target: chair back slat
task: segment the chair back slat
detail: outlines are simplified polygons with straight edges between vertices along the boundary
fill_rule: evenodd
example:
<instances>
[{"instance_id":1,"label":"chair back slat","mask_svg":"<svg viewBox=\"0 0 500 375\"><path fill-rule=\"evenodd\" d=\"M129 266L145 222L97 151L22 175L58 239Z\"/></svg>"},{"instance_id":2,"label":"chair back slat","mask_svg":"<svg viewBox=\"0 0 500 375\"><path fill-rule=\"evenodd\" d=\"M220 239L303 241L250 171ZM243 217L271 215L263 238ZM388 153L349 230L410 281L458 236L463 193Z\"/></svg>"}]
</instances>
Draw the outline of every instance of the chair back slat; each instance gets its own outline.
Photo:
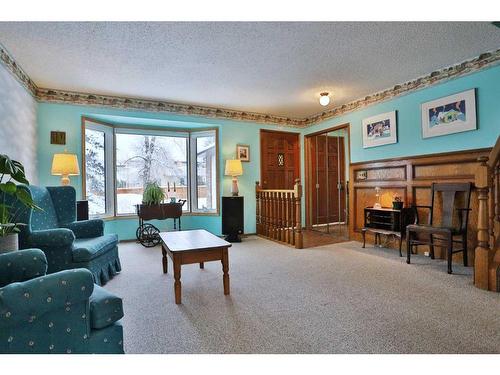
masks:
<instances>
[{"instance_id":1,"label":"chair back slat","mask_svg":"<svg viewBox=\"0 0 500 375\"><path fill-rule=\"evenodd\" d=\"M442 226L449 227L453 227L453 218L455 203L456 194L455 191L448 190L444 190L442 193Z\"/></svg>"},{"instance_id":2,"label":"chair back slat","mask_svg":"<svg viewBox=\"0 0 500 375\"><path fill-rule=\"evenodd\" d=\"M436 200L439 195L435 193L441 193L442 202L441 217L441 226L446 227L453 227L453 220L459 209L463 209L467 210L470 208L470 200L472 185L471 183L433 183L432 188L432 206L431 215L434 216L436 212ZM458 207L459 198L458 197L459 193L463 195L463 207ZM468 215L468 210L464 213L465 220L461 224L467 223ZM435 218L432 216L432 223L435 224Z\"/></svg>"}]
</instances>

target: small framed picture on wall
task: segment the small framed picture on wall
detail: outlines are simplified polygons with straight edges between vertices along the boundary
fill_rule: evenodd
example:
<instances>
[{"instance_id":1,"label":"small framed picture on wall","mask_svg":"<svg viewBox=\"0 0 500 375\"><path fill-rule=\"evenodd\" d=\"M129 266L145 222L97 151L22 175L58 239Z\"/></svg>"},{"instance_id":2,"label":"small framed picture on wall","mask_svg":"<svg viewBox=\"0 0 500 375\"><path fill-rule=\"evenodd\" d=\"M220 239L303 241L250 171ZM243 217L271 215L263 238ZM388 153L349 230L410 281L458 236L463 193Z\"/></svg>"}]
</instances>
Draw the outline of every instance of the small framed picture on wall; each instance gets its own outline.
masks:
<instances>
[{"instance_id":1,"label":"small framed picture on wall","mask_svg":"<svg viewBox=\"0 0 500 375\"><path fill-rule=\"evenodd\" d=\"M250 160L250 154L249 145L245 145L239 144L236 147L236 158L240 160L242 161L240 162L249 162Z\"/></svg>"},{"instance_id":2,"label":"small framed picture on wall","mask_svg":"<svg viewBox=\"0 0 500 375\"><path fill-rule=\"evenodd\" d=\"M367 118L362 121L363 143L363 148L367 148L390 144L397 143L397 134L396 111L392 111Z\"/></svg>"},{"instance_id":3,"label":"small framed picture on wall","mask_svg":"<svg viewBox=\"0 0 500 375\"><path fill-rule=\"evenodd\" d=\"M476 129L476 111L475 88L467 91L430 101L422 104L421 108L422 114L422 137L427 138L457 133Z\"/></svg>"}]
</instances>

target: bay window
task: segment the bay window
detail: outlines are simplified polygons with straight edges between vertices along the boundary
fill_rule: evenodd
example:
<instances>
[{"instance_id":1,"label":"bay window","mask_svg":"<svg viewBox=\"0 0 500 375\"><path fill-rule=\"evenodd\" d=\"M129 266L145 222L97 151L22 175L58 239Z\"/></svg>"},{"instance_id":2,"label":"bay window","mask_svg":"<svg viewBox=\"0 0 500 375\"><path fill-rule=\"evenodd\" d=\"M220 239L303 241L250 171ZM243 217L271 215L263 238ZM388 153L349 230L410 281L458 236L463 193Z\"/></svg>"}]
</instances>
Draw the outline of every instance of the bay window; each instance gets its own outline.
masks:
<instances>
[{"instance_id":1,"label":"bay window","mask_svg":"<svg viewBox=\"0 0 500 375\"><path fill-rule=\"evenodd\" d=\"M85 117L83 123L84 139L84 193L89 202L89 213L93 216L112 216L135 215L136 205L141 203L143 190L147 183L156 182L164 189L167 203L172 198L187 200L183 208L186 213L203 214L218 214L218 196L217 129L180 131L140 128L129 128L99 123Z\"/></svg>"}]
</instances>

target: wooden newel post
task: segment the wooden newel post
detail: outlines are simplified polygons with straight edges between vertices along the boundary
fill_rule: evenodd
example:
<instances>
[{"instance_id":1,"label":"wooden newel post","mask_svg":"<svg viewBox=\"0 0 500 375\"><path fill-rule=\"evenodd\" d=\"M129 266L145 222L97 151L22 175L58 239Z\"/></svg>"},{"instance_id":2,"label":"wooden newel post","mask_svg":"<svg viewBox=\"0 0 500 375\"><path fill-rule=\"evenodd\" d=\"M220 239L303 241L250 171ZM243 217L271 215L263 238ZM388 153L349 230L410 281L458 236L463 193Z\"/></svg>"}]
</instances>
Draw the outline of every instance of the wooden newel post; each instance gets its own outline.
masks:
<instances>
[{"instance_id":1,"label":"wooden newel post","mask_svg":"<svg viewBox=\"0 0 500 375\"><path fill-rule=\"evenodd\" d=\"M487 163L489 157L481 157L477 159L481 163L476 172L475 177L475 187L477 188L479 204L478 209L478 230L477 235L478 243L475 249L474 270L474 283L476 287L487 290L489 289L489 266L492 259L492 254L489 247L489 230L488 226L489 222L488 204L489 188L488 184L489 180L489 169Z\"/></svg>"},{"instance_id":2,"label":"wooden newel post","mask_svg":"<svg viewBox=\"0 0 500 375\"><path fill-rule=\"evenodd\" d=\"M260 197L260 184L258 180L254 183L256 184L255 188L256 198L256 233L259 234L261 233L261 216Z\"/></svg>"},{"instance_id":3,"label":"wooden newel post","mask_svg":"<svg viewBox=\"0 0 500 375\"><path fill-rule=\"evenodd\" d=\"M301 228L301 209L302 187L299 179L296 178L294 188L295 210L296 221L295 236L295 248L299 249L303 248L303 236Z\"/></svg>"}]
</instances>

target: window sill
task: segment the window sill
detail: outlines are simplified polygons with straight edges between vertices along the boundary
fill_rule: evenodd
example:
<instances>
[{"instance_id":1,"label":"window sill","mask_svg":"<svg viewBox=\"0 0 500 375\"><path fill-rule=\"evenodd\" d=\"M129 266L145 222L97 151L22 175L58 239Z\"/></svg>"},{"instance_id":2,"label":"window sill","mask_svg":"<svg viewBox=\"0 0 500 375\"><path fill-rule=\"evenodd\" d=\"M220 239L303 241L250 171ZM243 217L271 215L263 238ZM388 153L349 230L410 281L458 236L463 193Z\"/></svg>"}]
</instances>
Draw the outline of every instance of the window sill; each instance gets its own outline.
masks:
<instances>
[{"instance_id":1,"label":"window sill","mask_svg":"<svg viewBox=\"0 0 500 375\"><path fill-rule=\"evenodd\" d=\"M138 215L127 215L123 215L107 216L103 216L89 217L89 219L101 219L105 221L121 220L134 219L138 219ZM189 216L200 216L215 217L220 216L220 212L187 212L182 214L182 217ZM165 220L167 219L162 219Z\"/></svg>"}]
</instances>

